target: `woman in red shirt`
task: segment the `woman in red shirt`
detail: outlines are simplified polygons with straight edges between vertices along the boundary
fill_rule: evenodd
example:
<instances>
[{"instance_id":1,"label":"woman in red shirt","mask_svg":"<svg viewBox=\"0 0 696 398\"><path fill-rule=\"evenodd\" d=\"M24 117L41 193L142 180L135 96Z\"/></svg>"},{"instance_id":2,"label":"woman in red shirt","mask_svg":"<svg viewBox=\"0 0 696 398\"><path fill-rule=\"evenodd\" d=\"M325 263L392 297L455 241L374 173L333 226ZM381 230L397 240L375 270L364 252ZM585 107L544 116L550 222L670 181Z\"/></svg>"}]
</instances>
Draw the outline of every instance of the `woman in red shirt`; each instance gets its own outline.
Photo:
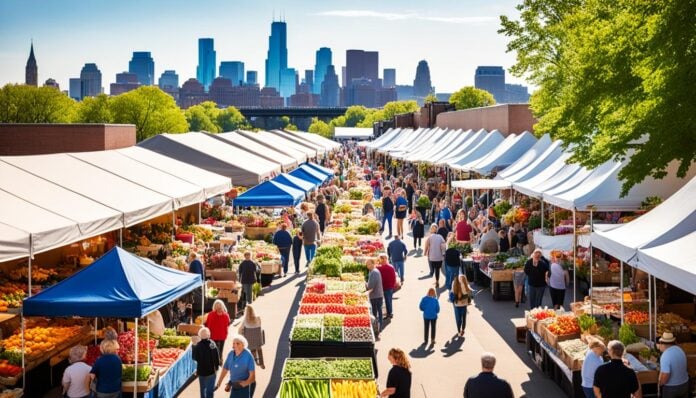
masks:
<instances>
[{"instance_id":1,"label":"woman in red shirt","mask_svg":"<svg viewBox=\"0 0 696 398\"><path fill-rule=\"evenodd\" d=\"M228 329L230 322L230 318L225 305L220 299L214 301L212 311L208 314L204 325L210 329L211 339L216 343L221 360L222 359L224 344L228 334Z\"/></svg>"}]
</instances>

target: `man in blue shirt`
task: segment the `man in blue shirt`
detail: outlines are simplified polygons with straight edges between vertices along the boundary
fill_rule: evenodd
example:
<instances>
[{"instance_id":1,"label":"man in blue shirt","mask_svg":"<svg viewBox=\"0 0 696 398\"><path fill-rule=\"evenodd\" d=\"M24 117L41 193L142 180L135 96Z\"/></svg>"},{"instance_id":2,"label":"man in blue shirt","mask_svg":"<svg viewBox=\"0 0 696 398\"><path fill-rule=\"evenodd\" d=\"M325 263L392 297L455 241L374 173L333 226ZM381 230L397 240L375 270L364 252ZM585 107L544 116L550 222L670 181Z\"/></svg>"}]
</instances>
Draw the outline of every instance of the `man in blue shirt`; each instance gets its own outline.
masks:
<instances>
[{"instance_id":1,"label":"man in blue shirt","mask_svg":"<svg viewBox=\"0 0 696 398\"><path fill-rule=\"evenodd\" d=\"M408 251L406 246L402 240L401 241L401 237L398 233L393 240L389 244L387 248L387 252L390 261L399 275L400 281L403 285L404 277L404 266Z\"/></svg>"},{"instance_id":2,"label":"man in blue shirt","mask_svg":"<svg viewBox=\"0 0 696 398\"><path fill-rule=\"evenodd\" d=\"M442 200L440 203L440 210L438 214L437 221L438 225L440 220L445 220L445 226L448 231L452 231L452 214L449 208L446 200Z\"/></svg>"},{"instance_id":3,"label":"man in blue shirt","mask_svg":"<svg viewBox=\"0 0 696 398\"><path fill-rule=\"evenodd\" d=\"M252 397L256 386L255 379L255 363L252 353L247 349L248 343L244 336L237 335L232 338L233 349L227 356L215 388L219 388L228 373L230 374L229 380L225 391L232 391L230 397L248 398Z\"/></svg>"},{"instance_id":4,"label":"man in blue shirt","mask_svg":"<svg viewBox=\"0 0 696 398\"><path fill-rule=\"evenodd\" d=\"M687 359L685 353L679 346L675 345L676 339L671 332L664 332L662 336L659 340L658 346L662 354L660 357L660 364L659 385L662 386L661 396L664 398L687 398L689 395L689 380L687 366Z\"/></svg>"},{"instance_id":5,"label":"man in blue shirt","mask_svg":"<svg viewBox=\"0 0 696 398\"><path fill-rule=\"evenodd\" d=\"M196 252L191 252L188 257L189 265L188 272L195 273L200 275L202 280L205 281L204 267L202 263L198 258Z\"/></svg>"}]
</instances>

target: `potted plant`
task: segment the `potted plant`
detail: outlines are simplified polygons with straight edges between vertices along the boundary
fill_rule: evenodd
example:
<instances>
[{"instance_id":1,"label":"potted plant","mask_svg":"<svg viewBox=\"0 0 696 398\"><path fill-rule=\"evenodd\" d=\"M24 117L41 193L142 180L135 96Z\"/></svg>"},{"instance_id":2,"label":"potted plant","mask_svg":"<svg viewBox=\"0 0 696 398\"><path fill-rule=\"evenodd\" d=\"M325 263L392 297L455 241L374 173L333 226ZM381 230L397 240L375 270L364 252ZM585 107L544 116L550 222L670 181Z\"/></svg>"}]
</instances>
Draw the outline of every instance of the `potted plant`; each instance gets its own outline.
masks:
<instances>
[{"instance_id":1,"label":"potted plant","mask_svg":"<svg viewBox=\"0 0 696 398\"><path fill-rule=\"evenodd\" d=\"M422 195L417 199L416 204L416 208L420 213L424 221L426 217L426 210L431 208L432 204L430 200L427 195Z\"/></svg>"}]
</instances>

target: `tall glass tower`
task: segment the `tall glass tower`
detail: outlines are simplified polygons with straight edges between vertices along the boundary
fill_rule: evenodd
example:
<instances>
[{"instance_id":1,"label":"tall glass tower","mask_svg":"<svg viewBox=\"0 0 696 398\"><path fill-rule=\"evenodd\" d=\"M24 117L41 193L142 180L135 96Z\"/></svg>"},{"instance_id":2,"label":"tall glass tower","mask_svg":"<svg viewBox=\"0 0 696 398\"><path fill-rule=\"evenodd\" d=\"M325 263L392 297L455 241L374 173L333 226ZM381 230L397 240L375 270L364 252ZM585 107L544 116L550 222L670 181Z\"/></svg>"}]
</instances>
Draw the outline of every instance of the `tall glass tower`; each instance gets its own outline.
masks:
<instances>
[{"instance_id":1,"label":"tall glass tower","mask_svg":"<svg viewBox=\"0 0 696 398\"><path fill-rule=\"evenodd\" d=\"M330 48L322 47L316 51L316 58L314 72L314 77L313 94L321 94L321 89L327 69L328 66L332 64L332 53Z\"/></svg>"},{"instance_id":2,"label":"tall glass tower","mask_svg":"<svg viewBox=\"0 0 696 398\"><path fill-rule=\"evenodd\" d=\"M99 95L102 91L102 75L96 64L92 63L86 63L83 67L80 74L81 86L81 98L91 97Z\"/></svg>"},{"instance_id":3,"label":"tall glass tower","mask_svg":"<svg viewBox=\"0 0 696 398\"><path fill-rule=\"evenodd\" d=\"M214 49L214 39L210 38L200 38L199 41L198 64L197 69L197 79L204 87L207 92L210 85L216 76L215 72L216 66L216 53Z\"/></svg>"},{"instance_id":4,"label":"tall glass tower","mask_svg":"<svg viewBox=\"0 0 696 398\"><path fill-rule=\"evenodd\" d=\"M154 62L150 52L133 52L132 58L129 62L129 72L137 75L138 82L142 85L154 85Z\"/></svg>"},{"instance_id":5,"label":"tall glass tower","mask_svg":"<svg viewBox=\"0 0 696 398\"><path fill-rule=\"evenodd\" d=\"M421 97L423 98L427 96L433 91L430 77L430 73L428 64L426 60L421 60L418 64L416 72L416 76L414 82L414 95L417 97Z\"/></svg>"},{"instance_id":6,"label":"tall glass tower","mask_svg":"<svg viewBox=\"0 0 696 398\"><path fill-rule=\"evenodd\" d=\"M233 86L240 86L244 84L244 63L239 61L224 61L220 63L219 72L219 76L229 79L232 83Z\"/></svg>"},{"instance_id":7,"label":"tall glass tower","mask_svg":"<svg viewBox=\"0 0 696 398\"><path fill-rule=\"evenodd\" d=\"M271 27L271 34L269 37L269 47L265 64L265 69L266 73L265 80L265 86L275 88L281 92L281 75L287 67L287 26L285 22L278 21L278 22L273 21Z\"/></svg>"}]
</instances>

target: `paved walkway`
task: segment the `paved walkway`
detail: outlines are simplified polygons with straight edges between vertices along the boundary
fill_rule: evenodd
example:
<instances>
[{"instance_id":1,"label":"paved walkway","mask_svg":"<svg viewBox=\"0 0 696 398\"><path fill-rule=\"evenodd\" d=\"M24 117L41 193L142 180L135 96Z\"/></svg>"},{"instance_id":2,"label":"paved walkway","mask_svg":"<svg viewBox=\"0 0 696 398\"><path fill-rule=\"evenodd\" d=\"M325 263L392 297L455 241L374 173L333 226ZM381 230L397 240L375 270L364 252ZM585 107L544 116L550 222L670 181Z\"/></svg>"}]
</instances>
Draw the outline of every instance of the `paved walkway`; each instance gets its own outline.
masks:
<instances>
[{"instance_id":1,"label":"paved walkway","mask_svg":"<svg viewBox=\"0 0 696 398\"><path fill-rule=\"evenodd\" d=\"M437 397L461 397L466 379L480 372L480 354L485 351L493 352L497 357L496 374L510 382L516 397L543 398L565 397L564 393L533 364L526 352L525 344L516 342L514 327L510 319L524 317L523 308L515 308L512 301L494 302L488 289L478 291L473 305L469 306L465 340L455 338L455 324L452 306L447 301L447 291L443 288L438 289L441 309L437 325L436 343L434 347L421 346L423 334L422 314L418 309L418 303L435 281L428 277L428 267L426 259L412 250L412 240L407 236L405 240L411 252L405 266L405 282L403 288L394 296L394 318L386 321L380 340L376 344L379 373L378 383L381 389L385 387L388 370L391 366L387 359L388 349L398 346L410 355L413 375L412 398ZM293 316L297 314L298 306L304 287L304 273L297 276L291 273L288 277L274 280L273 285L254 303L257 313L261 316L267 339L264 349L266 369L257 369L257 384L256 397L274 398L278 393L283 362L289 353L289 337ZM179 396L186 398L198 398L198 383L195 379ZM214 396L222 398L228 395L221 389ZM240 320L236 320L230 330L236 330ZM228 340L224 356L232 346ZM550 305L548 294L544 303ZM444 284L444 274L440 282Z\"/></svg>"}]
</instances>

